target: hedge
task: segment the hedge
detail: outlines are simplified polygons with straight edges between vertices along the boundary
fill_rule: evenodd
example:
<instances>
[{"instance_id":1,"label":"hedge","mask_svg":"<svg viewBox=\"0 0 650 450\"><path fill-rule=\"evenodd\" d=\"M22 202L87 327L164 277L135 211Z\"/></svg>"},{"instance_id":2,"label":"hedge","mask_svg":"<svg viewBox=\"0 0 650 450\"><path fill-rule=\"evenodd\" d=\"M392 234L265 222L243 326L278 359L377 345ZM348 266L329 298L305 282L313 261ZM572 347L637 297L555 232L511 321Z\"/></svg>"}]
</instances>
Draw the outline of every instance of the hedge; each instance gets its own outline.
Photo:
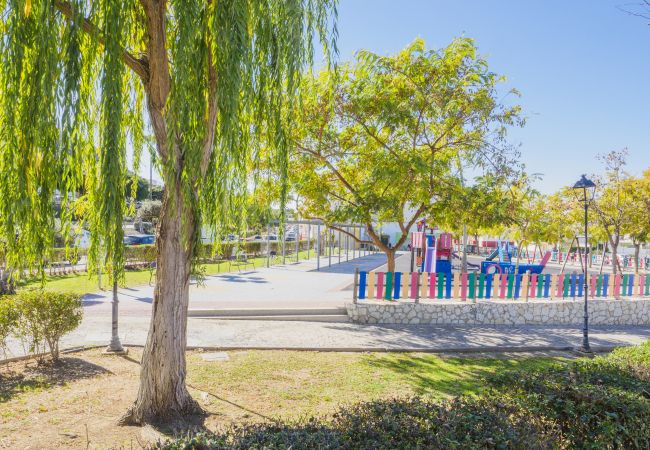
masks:
<instances>
[{"instance_id":1,"label":"hedge","mask_svg":"<svg viewBox=\"0 0 650 450\"><path fill-rule=\"evenodd\" d=\"M200 244L197 256L201 263L218 262L232 258L234 248L253 257L265 256L267 251L267 242L245 241L243 242L224 242L216 251L212 244ZM49 265L51 274L67 271L63 263L77 264L83 257L87 256L87 249L81 248L57 248L51 250L49 254ZM127 268L140 268L150 265L156 260L156 245L138 245L136 246L125 246L125 262ZM270 241L269 250L277 255L281 254L282 249L280 241ZM299 244L299 251L307 250L308 243L313 250L315 239L310 241L301 240ZM292 254L295 250L295 241L286 241L285 246L285 254ZM0 257L0 268L4 260Z\"/></svg>"},{"instance_id":2,"label":"hedge","mask_svg":"<svg viewBox=\"0 0 650 450\"><path fill-rule=\"evenodd\" d=\"M536 370L506 372L485 379L489 389L479 396L460 396L447 401L437 402L419 398L382 400L346 407L329 418L314 418L298 423L242 425L217 434L201 433L154 445L155 449L309 449L370 449L423 448L458 449L472 448L549 449L575 448L580 449L650 449L650 341L637 347L617 350L608 355L591 359L582 359Z\"/></svg>"}]
</instances>

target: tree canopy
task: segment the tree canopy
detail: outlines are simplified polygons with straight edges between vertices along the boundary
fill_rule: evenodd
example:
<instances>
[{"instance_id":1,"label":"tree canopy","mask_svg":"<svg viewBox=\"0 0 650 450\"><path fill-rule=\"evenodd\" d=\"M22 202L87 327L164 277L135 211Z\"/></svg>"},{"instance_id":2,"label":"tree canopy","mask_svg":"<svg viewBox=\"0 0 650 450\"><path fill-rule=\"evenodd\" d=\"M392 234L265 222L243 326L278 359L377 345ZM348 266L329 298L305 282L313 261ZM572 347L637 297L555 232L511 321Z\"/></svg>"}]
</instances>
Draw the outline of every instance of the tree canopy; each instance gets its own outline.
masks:
<instances>
[{"instance_id":1,"label":"tree canopy","mask_svg":"<svg viewBox=\"0 0 650 450\"><path fill-rule=\"evenodd\" d=\"M291 179L296 190L304 200L302 207L306 216L323 219L328 224L348 221L364 224L372 242L388 253L390 266L391 255L387 246L383 244L373 224L385 222L398 222L403 235L394 245L398 248L407 238L409 229L418 218L438 215L435 210L449 207L451 198L459 191L457 161L480 172L490 172L493 182L502 183L515 171L514 152L507 149L505 139L507 127L522 124L519 106L505 106L498 101L497 86L504 78L492 73L471 39L459 38L443 49L430 51L419 38L396 55L384 56L365 51L358 52L355 63L340 66L335 73L326 70L303 81L303 95L292 131Z\"/></svg>"}]
</instances>

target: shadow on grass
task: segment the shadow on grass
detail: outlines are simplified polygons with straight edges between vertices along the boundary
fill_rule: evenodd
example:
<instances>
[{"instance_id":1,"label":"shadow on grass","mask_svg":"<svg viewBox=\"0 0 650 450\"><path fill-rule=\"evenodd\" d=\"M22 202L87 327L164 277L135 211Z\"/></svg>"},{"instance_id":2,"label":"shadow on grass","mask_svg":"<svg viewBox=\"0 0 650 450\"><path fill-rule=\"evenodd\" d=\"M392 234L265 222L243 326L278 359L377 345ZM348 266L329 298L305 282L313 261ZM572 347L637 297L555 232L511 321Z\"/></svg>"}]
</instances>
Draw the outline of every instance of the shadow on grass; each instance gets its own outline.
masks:
<instances>
[{"instance_id":1,"label":"shadow on grass","mask_svg":"<svg viewBox=\"0 0 650 450\"><path fill-rule=\"evenodd\" d=\"M466 394L478 394L489 386L485 382L485 376L501 371L520 370L529 370L549 366L561 362L563 358L553 357L540 357L516 358L504 356L498 357L474 357L470 356L441 358L433 355L416 356L411 354L395 354L376 357L368 356L362 362L371 369L388 371L399 378L413 389L415 394L436 398Z\"/></svg>"},{"instance_id":2,"label":"shadow on grass","mask_svg":"<svg viewBox=\"0 0 650 450\"><path fill-rule=\"evenodd\" d=\"M5 402L22 393L32 392L59 386L82 379L92 378L106 374L112 374L112 372L102 367L79 358L64 357L57 363L46 362L42 364L26 365L18 371L4 370L0 371L0 403Z\"/></svg>"}]
</instances>

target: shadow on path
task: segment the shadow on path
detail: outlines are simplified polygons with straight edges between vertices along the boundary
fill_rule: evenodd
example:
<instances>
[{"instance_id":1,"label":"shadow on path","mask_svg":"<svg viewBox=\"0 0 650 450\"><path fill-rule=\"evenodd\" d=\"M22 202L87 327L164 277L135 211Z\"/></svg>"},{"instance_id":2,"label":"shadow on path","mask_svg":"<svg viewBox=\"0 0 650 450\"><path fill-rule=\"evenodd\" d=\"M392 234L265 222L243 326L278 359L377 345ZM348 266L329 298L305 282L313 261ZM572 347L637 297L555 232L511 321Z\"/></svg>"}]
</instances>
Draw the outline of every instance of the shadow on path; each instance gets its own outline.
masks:
<instances>
[{"instance_id":1,"label":"shadow on path","mask_svg":"<svg viewBox=\"0 0 650 450\"><path fill-rule=\"evenodd\" d=\"M375 253L343 262L338 263L338 255L332 255L332 265L328 267L329 258L326 256L321 258L321 267L318 272L326 273L334 273L353 274L358 267L360 271L369 271L386 264L387 259L384 253ZM315 268L311 272L317 272ZM337 264L333 262L337 260Z\"/></svg>"}]
</instances>

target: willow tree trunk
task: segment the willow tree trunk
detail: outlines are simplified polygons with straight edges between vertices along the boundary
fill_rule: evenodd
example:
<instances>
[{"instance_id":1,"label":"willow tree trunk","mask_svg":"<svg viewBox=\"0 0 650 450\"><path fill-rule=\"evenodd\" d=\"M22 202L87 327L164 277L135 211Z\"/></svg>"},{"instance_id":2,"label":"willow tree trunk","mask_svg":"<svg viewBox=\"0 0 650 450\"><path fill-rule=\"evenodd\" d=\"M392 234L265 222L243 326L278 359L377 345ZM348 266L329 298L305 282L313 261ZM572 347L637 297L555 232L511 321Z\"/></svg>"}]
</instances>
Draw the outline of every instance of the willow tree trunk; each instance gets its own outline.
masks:
<instances>
[{"instance_id":1,"label":"willow tree trunk","mask_svg":"<svg viewBox=\"0 0 650 450\"><path fill-rule=\"evenodd\" d=\"M185 384L186 374L186 362L185 358L187 317L192 250L192 246L187 244L195 231L195 225L192 221L192 212L177 189L172 191L168 185L165 190L157 239L156 280L152 310L152 316L146 344L143 351L139 390L136 402L122 419L122 423L140 424L169 421L188 414L199 413L201 409L189 393Z\"/></svg>"}]
</instances>

